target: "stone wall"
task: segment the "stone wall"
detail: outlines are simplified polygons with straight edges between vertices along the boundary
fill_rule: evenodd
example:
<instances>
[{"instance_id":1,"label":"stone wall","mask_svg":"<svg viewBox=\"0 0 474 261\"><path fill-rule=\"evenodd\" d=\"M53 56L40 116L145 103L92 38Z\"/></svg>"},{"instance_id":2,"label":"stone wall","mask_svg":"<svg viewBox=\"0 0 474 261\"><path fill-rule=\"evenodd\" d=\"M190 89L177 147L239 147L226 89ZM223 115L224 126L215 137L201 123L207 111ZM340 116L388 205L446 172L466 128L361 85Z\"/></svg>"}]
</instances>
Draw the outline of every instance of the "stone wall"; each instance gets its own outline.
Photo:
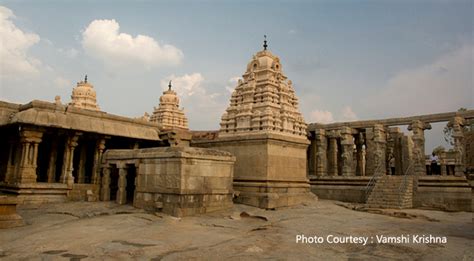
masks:
<instances>
[{"instance_id":1,"label":"stone wall","mask_svg":"<svg viewBox=\"0 0 474 261\"><path fill-rule=\"evenodd\" d=\"M472 198L471 187L468 181L465 177L444 176L421 176L418 181L416 189L417 193L413 194L413 208L419 208L436 209L447 211L472 211ZM371 177L346 177L342 176L336 177L327 176L325 177L313 177L310 182L312 191L320 198L347 202L366 203L366 196L365 191Z\"/></svg>"},{"instance_id":2,"label":"stone wall","mask_svg":"<svg viewBox=\"0 0 474 261\"><path fill-rule=\"evenodd\" d=\"M136 187L133 206L153 210L161 210L165 213L176 216L186 216L226 209L232 206L233 191L232 186L234 158L230 153L216 150L185 147L170 147L166 148L156 148L133 150L108 150L104 156L106 166L115 165L120 166L131 161L135 162L137 176L135 180ZM119 194L121 188L119 183Z\"/></svg>"},{"instance_id":3,"label":"stone wall","mask_svg":"<svg viewBox=\"0 0 474 261\"><path fill-rule=\"evenodd\" d=\"M468 182L465 177L453 177L426 176L419 178L417 193L414 195L413 204L415 208L426 208L443 210L448 211L472 211L472 196L470 184Z\"/></svg>"},{"instance_id":4,"label":"stone wall","mask_svg":"<svg viewBox=\"0 0 474 261\"><path fill-rule=\"evenodd\" d=\"M100 187L98 184L76 184L78 183L72 185L72 190L68 192L68 199L72 201L98 201L99 197Z\"/></svg>"},{"instance_id":5,"label":"stone wall","mask_svg":"<svg viewBox=\"0 0 474 261\"><path fill-rule=\"evenodd\" d=\"M305 139L273 134L254 134L232 137L218 138L218 139L206 141L193 141L193 146L205 147L209 147L230 152L235 156L237 160L235 165L234 188L236 195L234 201L236 202L267 209L290 206L313 200L316 198L310 191L310 187L308 183L306 167L307 163L307 147L309 142Z\"/></svg>"},{"instance_id":6,"label":"stone wall","mask_svg":"<svg viewBox=\"0 0 474 261\"><path fill-rule=\"evenodd\" d=\"M474 174L474 130L471 130L465 133L466 153L466 166L468 173L473 174Z\"/></svg>"}]
</instances>

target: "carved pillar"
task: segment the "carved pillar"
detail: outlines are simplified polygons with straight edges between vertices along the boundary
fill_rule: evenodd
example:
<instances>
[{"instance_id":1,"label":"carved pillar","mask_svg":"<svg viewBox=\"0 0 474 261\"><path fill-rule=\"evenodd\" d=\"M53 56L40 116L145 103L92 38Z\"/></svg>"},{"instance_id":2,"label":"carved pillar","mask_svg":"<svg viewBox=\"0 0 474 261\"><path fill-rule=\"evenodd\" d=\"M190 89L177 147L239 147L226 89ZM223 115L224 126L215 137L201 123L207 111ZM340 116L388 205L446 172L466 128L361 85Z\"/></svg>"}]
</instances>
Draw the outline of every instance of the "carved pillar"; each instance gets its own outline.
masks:
<instances>
[{"instance_id":1,"label":"carved pillar","mask_svg":"<svg viewBox=\"0 0 474 261\"><path fill-rule=\"evenodd\" d=\"M366 129L367 138L367 163L366 172L368 176L375 175L381 175L385 174L386 168L386 161L385 157L386 149L386 136L384 126L381 124L375 124L373 128Z\"/></svg>"},{"instance_id":2,"label":"carved pillar","mask_svg":"<svg viewBox=\"0 0 474 261\"><path fill-rule=\"evenodd\" d=\"M337 176L338 174L338 149L337 138L338 136L336 131L332 131L328 132L329 143L328 148L328 175L331 176Z\"/></svg>"},{"instance_id":3,"label":"carved pillar","mask_svg":"<svg viewBox=\"0 0 474 261\"><path fill-rule=\"evenodd\" d=\"M136 198L137 192L137 188L139 188L139 178L138 180L139 174L139 168L140 164L138 160L134 165L135 167L135 176L134 183L135 187L133 201L134 203Z\"/></svg>"},{"instance_id":4,"label":"carved pillar","mask_svg":"<svg viewBox=\"0 0 474 261\"><path fill-rule=\"evenodd\" d=\"M324 129L319 129L315 130L316 152L316 166L315 171L317 176L320 176L327 175L327 140Z\"/></svg>"},{"instance_id":5,"label":"carved pillar","mask_svg":"<svg viewBox=\"0 0 474 261\"><path fill-rule=\"evenodd\" d=\"M308 177L315 176L317 175L316 165L317 161L316 157L317 149L317 142L315 137L314 132L310 132L310 144L308 147L308 155L307 153L308 160L307 162L308 166L307 171Z\"/></svg>"},{"instance_id":6,"label":"carved pillar","mask_svg":"<svg viewBox=\"0 0 474 261\"><path fill-rule=\"evenodd\" d=\"M47 181L48 183L52 183L55 182L56 169L57 151L57 140L53 138L52 143L50 155L48 166L47 175Z\"/></svg>"},{"instance_id":7,"label":"carved pillar","mask_svg":"<svg viewBox=\"0 0 474 261\"><path fill-rule=\"evenodd\" d=\"M447 152L443 151L439 153L441 154L439 156L440 164L440 173L442 176L446 176L447 174L446 157L446 153Z\"/></svg>"},{"instance_id":8,"label":"carved pillar","mask_svg":"<svg viewBox=\"0 0 474 261\"><path fill-rule=\"evenodd\" d=\"M76 134L68 137L66 143L65 148L63 165L62 174L60 179L62 183L66 183L71 188L74 183L73 170L73 163L74 151L78 144L77 142L79 137L81 134L80 133L76 133Z\"/></svg>"},{"instance_id":9,"label":"carved pillar","mask_svg":"<svg viewBox=\"0 0 474 261\"><path fill-rule=\"evenodd\" d=\"M104 138L102 138L98 140L96 144L96 148L94 156L94 160L92 172L92 178L91 183L94 184L99 184L100 182L100 164L102 157L102 155L105 149L105 142L106 142Z\"/></svg>"},{"instance_id":10,"label":"carved pillar","mask_svg":"<svg viewBox=\"0 0 474 261\"><path fill-rule=\"evenodd\" d=\"M448 127L452 128L452 136L454 144L453 148L455 152L455 159L454 176L463 176L465 167L465 154L464 133L464 129L465 121L463 117L456 116L448 123Z\"/></svg>"},{"instance_id":11,"label":"carved pillar","mask_svg":"<svg viewBox=\"0 0 474 261\"><path fill-rule=\"evenodd\" d=\"M104 201L109 201L110 199L110 166L106 166L102 168L102 173L101 200Z\"/></svg>"},{"instance_id":12,"label":"carved pillar","mask_svg":"<svg viewBox=\"0 0 474 261\"><path fill-rule=\"evenodd\" d=\"M78 148L80 149L79 160L77 175L78 178L77 183L85 183L86 167L87 149L86 143L85 142Z\"/></svg>"},{"instance_id":13,"label":"carved pillar","mask_svg":"<svg viewBox=\"0 0 474 261\"><path fill-rule=\"evenodd\" d=\"M39 131L35 130L23 129L20 133L20 138L22 153L21 151L20 165L17 172L16 177L16 182L21 183L36 183L37 176L36 173L38 153L38 147L42 137L43 133Z\"/></svg>"},{"instance_id":14,"label":"carved pillar","mask_svg":"<svg viewBox=\"0 0 474 261\"><path fill-rule=\"evenodd\" d=\"M15 143L13 139L12 139L8 141L9 145L9 153L6 171L5 179L5 183L9 184L14 182L15 178L15 172L14 174L15 167L15 163L14 161L16 152L15 149Z\"/></svg>"},{"instance_id":15,"label":"carved pillar","mask_svg":"<svg viewBox=\"0 0 474 261\"><path fill-rule=\"evenodd\" d=\"M341 144L342 152L341 156L342 162L342 175L345 176L353 176L354 174L353 164L354 144L354 140L352 134L352 129L349 127L342 127L340 132L341 134Z\"/></svg>"},{"instance_id":16,"label":"carved pillar","mask_svg":"<svg viewBox=\"0 0 474 261\"><path fill-rule=\"evenodd\" d=\"M365 155L364 146L363 146L365 142L364 140L364 136L363 132L359 132L356 136L355 140L356 150L356 176L363 176L365 175L364 170L364 157Z\"/></svg>"},{"instance_id":17,"label":"carved pillar","mask_svg":"<svg viewBox=\"0 0 474 261\"><path fill-rule=\"evenodd\" d=\"M425 123L419 120L415 120L408 126L408 130L413 132L412 138L414 145L414 151L413 149L414 157L414 175L427 175L426 169L425 156L425 146L424 129L431 129L431 125L429 123Z\"/></svg>"},{"instance_id":18,"label":"carved pillar","mask_svg":"<svg viewBox=\"0 0 474 261\"><path fill-rule=\"evenodd\" d=\"M125 166L119 166L118 164L119 170L119 172L118 187L116 200L118 204L125 204L126 202L127 193L126 189L127 183L126 177L127 173Z\"/></svg>"}]
</instances>

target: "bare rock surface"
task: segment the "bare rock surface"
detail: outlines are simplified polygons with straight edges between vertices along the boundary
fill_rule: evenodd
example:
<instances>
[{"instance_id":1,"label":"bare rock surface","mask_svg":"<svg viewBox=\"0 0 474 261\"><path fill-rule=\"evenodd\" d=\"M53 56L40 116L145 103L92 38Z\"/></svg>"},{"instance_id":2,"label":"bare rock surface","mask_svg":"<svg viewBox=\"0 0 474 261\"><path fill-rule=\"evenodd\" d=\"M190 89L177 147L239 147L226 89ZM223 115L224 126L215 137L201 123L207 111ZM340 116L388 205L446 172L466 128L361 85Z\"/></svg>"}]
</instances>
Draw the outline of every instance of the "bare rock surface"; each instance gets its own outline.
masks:
<instances>
[{"instance_id":1,"label":"bare rock surface","mask_svg":"<svg viewBox=\"0 0 474 261\"><path fill-rule=\"evenodd\" d=\"M243 205L236 205L228 212L214 213L191 217L177 218L160 213L148 213L132 207L103 202L92 203L76 202L43 205L35 208L20 208L19 212L26 222L26 226L0 230L0 259L5 260L87 260L122 259L151 260L240 260L244 259L301 260L319 259L326 260L384 260L388 259L423 260L474 260L474 230L472 213L460 212L446 212L414 209L406 210L386 210L373 213L331 201L321 200L314 203L276 210L264 210ZM385 244L369 243L365 246L358 244L296 244L297 234L324 236L330 235L349 236L402 235L400 234L447 236L447 244Z\"/></svg>"}]
</instances>

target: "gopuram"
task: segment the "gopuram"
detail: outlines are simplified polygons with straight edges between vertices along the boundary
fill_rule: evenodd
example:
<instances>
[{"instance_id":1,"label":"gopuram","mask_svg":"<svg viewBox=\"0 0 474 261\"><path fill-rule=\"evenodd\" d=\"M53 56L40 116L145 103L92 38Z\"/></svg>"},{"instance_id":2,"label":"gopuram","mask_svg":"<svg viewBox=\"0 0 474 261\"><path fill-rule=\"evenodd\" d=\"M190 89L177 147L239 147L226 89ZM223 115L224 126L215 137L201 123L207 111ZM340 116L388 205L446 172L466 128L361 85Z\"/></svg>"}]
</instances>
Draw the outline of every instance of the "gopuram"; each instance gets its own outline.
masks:
<instances>
[{"instance_id":1,"label":"gopuram","mask_svg":"<svg viewBox=\"0 0 474 261\"><path fill-rule=\"evenodd\" d=\"M229 106L222 116L218 137L213 140L193 140L193 145L203 147L210 147L231 152L236 158L234 177L235 202L241 203L268 209L298 204L310 200L316 200L315 196L310 193L308 180L306 172L306 153L309 143L306 136L307 126L301 114L298 110L298 101L291 82L283 73L280 59L269 51L265 40L262 51L256 53L248 64L245 72L232 94Z\"/></svg>"},{"instance_id":2,"label":"gopuram","mask_svg":"<svg viewBox=\"0 0 474 261\"><path fill-rule=\"evenodd\" d=\"M293 83L284 75L279 57L271 53L265 40L263 48L252 57L231 96L229 106L222 115L219 131L194 131L188 129L188 121L183 110L179 108L179 99L170 82L150 117L131 118L114 115L100 110L94 87L86 78L73 89L70 103L63 104L58 96L51 102L34 100L24 105L0 101L0 207L5 206L13 219L2 225L22 223L14 213L16 204L23 205L70 201L111 201L179 216L191 215L226 209L237 203L272 209L313 201L319 198L361 203L378 208L427 208L454 211L472 211L472 188L474 184L474 110L467 110L409 117L323 124L317 123L306 124L298 108L298 101ZM454 148L448 151L439 151L439 174L430 168L430 160L425 154L425 133L431 129L431 123L445 122ZM411 133L403 133L402 126Z\"/></svg>"},{"instance_id":3,"label":"gopuram","mask_svg":"<svg viewBox=\"0 0 474 261\"><path fill-rule=\"evenodd\" d=\"M184 113L183 109L179 109L179 99L176 92L172 90L172 85L170 80L168 87L168 91L167 89L160 98L160 102L158 107L154 107L154 110L152 114L149 119L150 122L155 122L161 125L163 129L181 129L188 130L188 121Z\"/></svg>"}]
</instances>

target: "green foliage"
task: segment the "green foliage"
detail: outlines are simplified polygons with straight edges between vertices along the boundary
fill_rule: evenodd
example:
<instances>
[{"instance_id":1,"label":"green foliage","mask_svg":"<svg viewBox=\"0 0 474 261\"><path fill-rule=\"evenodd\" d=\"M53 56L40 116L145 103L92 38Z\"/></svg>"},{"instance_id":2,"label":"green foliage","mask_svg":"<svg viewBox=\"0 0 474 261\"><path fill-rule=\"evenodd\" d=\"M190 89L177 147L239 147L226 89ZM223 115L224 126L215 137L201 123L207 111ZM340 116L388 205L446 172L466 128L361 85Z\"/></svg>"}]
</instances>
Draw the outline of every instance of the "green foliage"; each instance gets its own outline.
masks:
<instances>
[{"instance_id":1,"label":"green foliage","mask_svg":"<svg viewBox=\"0 0 474 261\"><path fill-rule=\"evenodd\" d=\"M442 146L437 146L437 147L433 149L433 153L436 155L440 155L440 153L446 151L446 149Z\"/></svg>"},{"instance_id":2,"label":"green foliage","mask_svg":"<svg viewBox=\"0 0 474 261\"><path fill-rule=\"evenodd\" d=\"M452 133L453 131L452 127L445 126L443 130L444 138L446 142L452 146L454 146L454 141L452 137ZM474 121L469 122L465 127L464 125L465 131L473 130L474 128ZM459 112L463 112L468 110L465 108L461 108L457 111Z\"/></svg>"}]
</instances>

